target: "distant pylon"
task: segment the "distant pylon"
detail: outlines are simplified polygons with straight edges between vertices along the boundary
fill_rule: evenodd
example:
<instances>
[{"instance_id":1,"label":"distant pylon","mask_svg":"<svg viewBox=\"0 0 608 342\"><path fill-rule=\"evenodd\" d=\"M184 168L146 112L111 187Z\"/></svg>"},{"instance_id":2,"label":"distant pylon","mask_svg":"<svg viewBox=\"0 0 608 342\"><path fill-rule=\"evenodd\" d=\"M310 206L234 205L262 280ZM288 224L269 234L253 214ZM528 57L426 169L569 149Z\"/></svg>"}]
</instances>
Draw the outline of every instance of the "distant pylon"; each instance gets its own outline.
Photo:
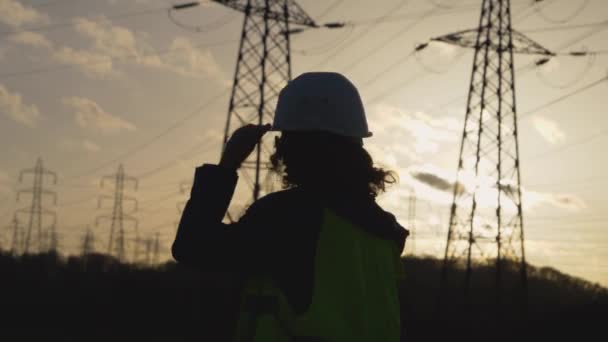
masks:
<instances>
[{"instance_id":1,"label":"distant pylon","mask_svg":"<svg viewBox=\"0 0 608 342\"><path fill-rule=\"evenodd\" d=\"M224 145L234 130L248 124L260 125L272 122L275 107L279 92L291 78L290 24L312 27L316 27L315 21L293 0L242 0L238 1L215 1L245 14L242 28L232 91L230 99L224 135ZM263 139L251 157L242 164L241 174L253 191L252 200L258 199L262 192L269 192L273 190L268 161L272 147L268 145L268 139Z\"/></svg>"},{"instance_id":2,"label":"distant pylon","mask_svg":"<svg viewBox=\"0 0 608 342\"><path fill-rule=\"evenodd\" d=\"M94 233L89 226L87 229L82 239L81 250L81 256L85 257L86 256L95 252L95 238Z\"/></svg>"},{"instance_id":3,"label":"distant pylon","mask_svg":"<svg viewBox=\"0 0 608 342\"><path fill-rule=\"evenodd\" d=\"M410 192L408 198L408 224L407 229L409 230L408 243L411 246L410 253L415 256L416 246L416 204L417 200L415 190L410 188Z\"/></svg>"},{"instance_id":4,"label":"distant pylon","mask_svg":"<svg viewBox=\"0 0 608 342\"><path fill-rule=\"evenodd\" d=\"M134 240L134 262L138 263L142 262L140 256L140 251L139 247L141 244L144 248L144 252L143 263L146 265L151 265L157 262L158 259L159 233L155 233L155 237L149 236L146 238L136 237Z\"/></svg>"},{"instance_id":5,"label":"distant pylon","mask_svg":"<svg viewBox=\"0 0 608 342\"><path fill-rule=\"evenodd\" d=\"M111 180L114 185L114 197L104 195L100 196L97 207L101 208L103 200L113 200L113 210L111 215L102 215L97 217L96 222L97 226L101 220L111 220L109 241L108 242L108 253L117 257L120 262L126 261L126 242L124 225L126 221L133 223L136 232L138 228L138 220L124 212L123 202L131 202L134 206L131 213L137 211L137 199L124 195L125 182L131 182L137 191L138 182L136 178L125 175L123 165L119 165L116 175L103 176L101 183L103 189L106 180Z\"/></svg>"},{"instance_id":6,"label":"distant pylon","mask_svg":"<svg viewBox=\"0 0 608 342\"><path fill-rule=\"evenodd\" d=\"M512 29L510 0L483 0L478 28L458 32L439 37L432 40L475 49L467 106L459 156L457 176L453 188L453 199L441 278L440 305L446 307L441 301L447 298L446 291L457 286L448 286L448 281L453 281L452 271L457 267L465 267L464 278L460 284L464 287L464 303L470 305L472 270L474 261L489 261L495 263L496 301L501 302L505 261L512 260L519 270L518 297L525 308L527 304L527 274L525 257L521 183L515 88L514 53L533 54L552 56L551 52L520 33Z\"/></svg>"},{"instance_id":7,"label":"distant pylon","mask_svg":"<svg viewBox=\"0 0 608 342\"><path fill-rule=\"evenodd\" d=\"M152 263L156 265L157 264L159 263L160 249L160 233L158 232L156 232L152 248L153 250L153 254Z\"/></svg>"},{"instance_id":8,"label":"distant pylon","mask_svg":"<svg viewBox=\"0 0 608 342\"><path fill-rule=\"evenodd\" d=\"M15 215L9 227L11 234L10 255L16 256L20 254L23 244L22 239L24 236L22 228L19 224L17 217Z\"/></svg>"},{"instance_id":9,"label":"distant pylon","mask_svg":"<svg viewBox=\"0 0 608 342\"><path fill-rule=\"evenodd\" d=\"M133 249L132 247L133 253L133 257L132 262L136 264L140 263L140 245L145 245L145 240L140 237L141 236L136 236L135 238L128 240L133 242Z\"/></svg>"},{"instance_id":10,"label":"distant pylon","mask_svg":"<svg viewBox=\"0 0 608 342\"><path fill-rule=\"evenodd\" d=\"M24 208L18 209L15 213L15 218L20 214L29 215L27 227L24 233L24 237L21 241L20 252L25 253L35 252L39 253L47 251L49 247L46 237L50 235L48 227L54 227L56 223L56 213L43 208L42 203L42 197L45 195L52 197L55 205L57 201L57 193L44 189L44 180L45 176L49 176L53 178L53 183L57 184L57 177L55 173L44 168L41 158L38 158L33 169L28 169L20 171L19 181L23 182L24 175L33 174L33 185L31 189L21 190L17 193L17 201L19 201L22 194L31 194L31 204L29 208ZM52 217L52 224L43 227L43 217Z\"/></svg>"},{"instance_id":11,"label":"distant pylon","mask_svg":"<svg viewBox=\"0 0 608 342\"><path fill-rule=\"evenodd\" d=\"M50 227L48 234L48 251L51 252L58 252L60 248L59 242L59 238L60 238L55 225L54 225Z\"/></svg>"}]
</instances>

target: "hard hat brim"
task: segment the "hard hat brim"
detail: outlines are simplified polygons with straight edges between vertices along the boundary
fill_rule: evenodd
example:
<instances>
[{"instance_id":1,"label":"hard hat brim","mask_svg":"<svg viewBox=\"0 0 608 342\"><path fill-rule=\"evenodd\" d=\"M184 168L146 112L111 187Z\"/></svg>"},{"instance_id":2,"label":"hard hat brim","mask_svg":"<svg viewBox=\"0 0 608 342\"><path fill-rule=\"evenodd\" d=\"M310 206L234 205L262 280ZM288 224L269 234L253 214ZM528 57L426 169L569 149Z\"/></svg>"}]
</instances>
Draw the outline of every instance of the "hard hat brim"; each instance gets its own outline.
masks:
<instances>
[{"instance_id":1,"label":"hard hat brim","mask_svg":"<svg viewBox=\"0 0 608 342\"><path fill-rule=\"evenodd\" d=\"M274 126L273 125L269 131L274 132L297 131L299 130L289 129L283 129L279 127ZM369 130L365 135L356 137L353 138L368 138L373 136L373 132L369 132ZM333 132L327 131L330 133L331 133L339 135L344 136L344 135Z\"/></svg>"}]
</instances>

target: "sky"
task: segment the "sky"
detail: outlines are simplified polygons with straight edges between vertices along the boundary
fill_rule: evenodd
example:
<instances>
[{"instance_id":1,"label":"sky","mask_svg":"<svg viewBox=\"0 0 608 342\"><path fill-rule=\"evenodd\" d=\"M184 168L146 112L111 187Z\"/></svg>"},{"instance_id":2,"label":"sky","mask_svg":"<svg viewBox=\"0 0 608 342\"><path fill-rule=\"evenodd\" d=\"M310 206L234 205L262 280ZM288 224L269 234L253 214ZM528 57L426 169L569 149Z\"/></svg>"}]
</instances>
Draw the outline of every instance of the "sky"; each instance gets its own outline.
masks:
<instances>
[{"instance_id":1,"label":"sky","mask_svg":"<svg viewBox=\"0 0 608 342\"><path fill-rule=\"evenodd\" d=\"M57 204L47 197L43 206L57 212L61 250L76 254L86 229L94 230L97 249L105 250L110 229L106 221L95 226L95 216L111 214L111 201L104 201L98 209L98 196L113 194L110 181L100 187L101 177L114 175L121 163L127 175L139 178L138 190L127 187L127 194L139 200L138 210L130 215L138 218L141 237L160 233L164 258L169 258L168 251L195 166L218 162L243 14L210 2L175 14L181 28L167 17L167 7L176 2L157 0L46 0L34 1L0 0L0 224L8 226L16 209L31 205L26 195L16 201L16 191L32 187L32 177L19 181L20 170L31 169L40 156L45 168L58 174L56 186L47 178L44 187L59 194ZM481 0L333 1L299 0L300 6L318 22L347 22L346 28L310 30L291 36L293 76L308 71L335 71L343 73L360 89L373 135L365 144L378 164L396 171L401 181L378 199L405 226L416 225L415 254L442 256L445 247L451 195L446 189L454 182L473 55L471 50L435 42L413 56L415 46L437 36L476 27ZM524 188L524 219L526 258L533 265L554 267L564 272L608 286L608 243L606 202L608 163L602 150L608 146L608 120L603 109L608 105L606 54L580 57L559 56L540 66L530 66L539 56L515 55L522 184ZM608 3L603 0L513 0L513 27L549 49L560 52L608 50ZM418 201L415 220L408 220L408 199L413 190ZM0 246L10 246L10 229L1 227ZM236 204L246 200L237 196Z\"/></svg>"}]
</instances>

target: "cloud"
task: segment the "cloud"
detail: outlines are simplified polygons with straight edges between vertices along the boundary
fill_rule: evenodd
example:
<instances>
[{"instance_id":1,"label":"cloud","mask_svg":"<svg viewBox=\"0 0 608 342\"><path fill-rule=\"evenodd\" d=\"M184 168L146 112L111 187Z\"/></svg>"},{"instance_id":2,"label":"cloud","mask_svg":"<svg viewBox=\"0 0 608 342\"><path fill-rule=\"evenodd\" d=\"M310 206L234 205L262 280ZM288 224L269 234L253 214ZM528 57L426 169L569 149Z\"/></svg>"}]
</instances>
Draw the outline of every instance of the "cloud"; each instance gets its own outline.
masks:
<instances>
[{"instance_id":1,"label":"cloud","mask_svg":"<svg viewBox=\"0 0 608 342\"><path fill-rule=\"evenodd\" d=\"M85 150L89 152L97 152L101 150L101 148L96 144L89 140L86 140L86 139L82 141L82 145Z\"/></svg>"},{"instance_id":2,"label":"cloud","mask_svg":"<svg viewBox=\"0 0 608 342\"><path fill-rule=\"evenodd\" d=\"M448 117L436 118L422 112L409 112L390 105L381 104L372 107L370 118L370 127L376 136L382 135L398 136L400 145L408 141L412 142L407 145L412 147L417 154L429 154L438 152L442 144L453 143L458 141L460 131L462 127L459 121Z\"/></svg>"},{"instance_id":3,"label":"cloud","mask_svg":"<svg viewBox=\"0 0 608 342\"><path fill-rule=\"evenodd\" d=\"M95 78L105 78L111 75L117 75L113 70L113 65L112 58L108 56L85 50L77 50L70 47L64 47L54 51L53 54L54 58L60 62L77 66L81 70L88 76Z\"/></svg>"},{"instance_id":4,"label":"cloud","mask_svg":"<svg viewBox=\"0 0 608 342\"><path fill-rule=\"evenodd\" d=\"M29 127L34 127L36 123L41 117L38 107L34 104L29 105L23 102L21 94L14 92L10 92L4 85L0 84L0 112L6 115L10 118L19 123Z\"/></svg>"},{"instance_id":5,"label":"cloud","mask_svg":"<svg viewBox=\"0 0 608 342\"><path fill-rule=\"evenodd\" d=\"M561 66L560 63L559 58L550 58L546 63L542 65L542 68L539 68L538 71L541 75L544 74L551 73L555 72L559 70Z\"/></svg>"},{"instance_id":6,"label":"cloud","mask_svg":"<svg viewBox=\"0 0 608 342\"><path fill-rule=\"evenodd\" d=\"M18 28L27 24L39 24L48 22L48 16L45 14L40 12L33 8L25 6L19 2L14 0L0 0L0 22L14 28Z\"/></svg>"},{"instance_id":7,"label":"cloud","mask_svg":"<svg viewBox=\"0 0 608 342\"><path fill-rule=\"evenodd\" d=\"M443 57L447 58L451 58L455 56L457 51L461 50L460 48L452 44L445 43L443 42L437 41L430 45L426 48L434 55L438 53L439 54Z\"/></svg>"},{"instance_id":8,"label":"cloud","mask_svg":"<svg viewBox=\"0 0 608 342\"><path fill-rule=\"evenodd\" d=\"M64 138L59 142L59 146L64 149L70 151L84 151L88 152L93 153L100 151L102 149L98 145L91 141L87 139L81 140L76 140L68 138Z\"/></svg>"},{"instance_id":9,"label":"cloud","mask_svg":"<svg viewBox=\"0 0 608 342\"><path fill-rule=\"evenodd\" d=\"M411 178L405 182L410 182L411 186L416 189L416 193L423 198L438 204L449 204L452 200L453 188L455 182L446 176L446 171L429 165L411 168L409 172ZM546 193L529 190L522 187L522 203L527 210L543 205L576 211L584 209L586 205L584 201L576 196L569 194ZM498 189L493 178L485 176L480 176L470 181L465 174L463 182L459 187L459 195L463 195L477 189L477 200L478 208L482 209L495 208L497 204ZM515 207L512 201L505 200L514 196L517 188L511 181L503 180L499 188L506 194L502 203L506 210L514 211ZM470 200L469 196L461 197L461 200ZM462 176L467 172L461 172Z\"/></svg>"},{"instance_id":10,"label":"cloud","mask_svg":"<svg viewBox=\"0 0 608 342\"><path fill-rule=\"evenodd\" d=\"M141 47L137 46L137 42L134 34L129 29L112 24L108 19L101 17L95 21L84 18L78 18L74 19L75 30L82 35L91 39L94 50L115 58L129 56L137 56Z\"/></svg>"},{"instance_id":11,"label":"cloud","mask_svg":"<svg viewBox=\"0 0 608 342\"><path fill-rule=\"evenodd\" d=\"M63 98L63 104L74 109L75 119L76 123L81 127L86 128L91 128L99 131L103 133L117 133L123 130L132 131L136 129L135 125L117 116L115 116L106 112L95 102L89 99L80 97Z\"/></svg>"},{"instance_id":12,"label":"cloud","mask_svg":"<svg viewBox=\"0 0 608 342\"><path fill-rule=\"evenodd\" d=\"M9 36L9 40L16 43L27 46L39 48L51 48L53 43L49 40L44 35L37 32L27 31L23 31Z\"/></svg>"},{"instance_id":13,"label":"cloud","mask_svg":"<svg viewBox=\"0 0 608 342\"><path fill-rule=\"evenodd\" d=\"M118 60L145 67L169 71L185 76L200 78L210 77L220 80L224 80L221 69L210 51L197 48L189 39L182 37L174 38L169 47L169 51L160 55L156 53L144 34L137 35L127 28L116 25L103 16L94 21L86 18L75 18L74 23L76 32L89 40L91 45L87 50L66 50L63 55L70 54L61 59L65 62L79 65L92 76L101 76L112 71L112 60ZM95 66L102 63L101 68ZM90 70L91 64L94 69Z\"/></svg>"},{"instance_id":14,"label":"cloud","mask_svg":"<svg viewBox=\"0 0 608 342\"><path fill-rule=\"evenodd\" d=\"M574 195L570 194L565 194L543 193L531 191L525 191L523 194L524 199L523 200L525 205L534 206L538 204L547 204L561 209L565 209L573 211L579 211L587 207L586 203L580 198Z\"/></svg>"},{"instance_id":15,"label":"cloud","mask_svg":"<svg viewBox=\"0 0 608 342\"><path fill-rule=\"evenodd\" d=\"M534 116L532 119L533 125L535 128L548 143L555 144L561 142L565 139L565 133L561 129L557 123L549 119L545 118L541 116Z\"/></svg>"},{"instance_id":16,"label":"cloud","mask_svg":"<svg viewBox=\"0 0 608 342\"><path fill-rule=\"evenodd\" d=\"M421 182L438 190L446 192L453 193L454 189L456 185L455 182L451 182L446 179L439 176L430 172L415 172L415 171L411 173L413 178ZM465 189L462 184L458 183L457 190L457 194L461 195L465 193Z\"/></svg>"},{"instance_id":17,"label":"cloud","mask_svg":"<svg viewBox=\"0 0 608 342\"><path fill-rule=\"evenodd\" d=\"M208 76L222 80L223 76L220 68L212 54L209 50L201 50L194 46L191 41L186 38L178 37L171 42L170 49L174 51L162 59L166 68L174 71L182 75L194 77L204 77Z\"/></svg>"}]
</instances>

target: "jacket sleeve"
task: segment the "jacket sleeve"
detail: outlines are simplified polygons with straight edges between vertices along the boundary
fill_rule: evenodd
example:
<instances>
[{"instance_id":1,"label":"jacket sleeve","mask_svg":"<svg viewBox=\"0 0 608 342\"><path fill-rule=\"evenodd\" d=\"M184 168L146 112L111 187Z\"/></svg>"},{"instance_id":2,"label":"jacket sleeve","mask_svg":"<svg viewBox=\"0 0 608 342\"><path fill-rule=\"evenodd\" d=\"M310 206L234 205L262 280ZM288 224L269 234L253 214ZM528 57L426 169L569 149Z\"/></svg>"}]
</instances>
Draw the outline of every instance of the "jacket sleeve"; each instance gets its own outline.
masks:
<instances>
[{"instance_id":1,"label":"jacket sleeve","mask_svg":"<svg viewBox=\"0 0 608 342\"><path fill-rule=\"evenodd\" d=\"M261 209L260 201L253 204L237 223L226 224L222 222L236 187L238 177L235 171L226 169L219 166L206 164L196 169L194 181L190 197L185 207L172 248L173 257L180 263L207 271L224 271L242 273L262 273L272 268L272 244L269 243L271 234L269 227L269 219L267 211Z\"/></svg>"}]
</instances>

